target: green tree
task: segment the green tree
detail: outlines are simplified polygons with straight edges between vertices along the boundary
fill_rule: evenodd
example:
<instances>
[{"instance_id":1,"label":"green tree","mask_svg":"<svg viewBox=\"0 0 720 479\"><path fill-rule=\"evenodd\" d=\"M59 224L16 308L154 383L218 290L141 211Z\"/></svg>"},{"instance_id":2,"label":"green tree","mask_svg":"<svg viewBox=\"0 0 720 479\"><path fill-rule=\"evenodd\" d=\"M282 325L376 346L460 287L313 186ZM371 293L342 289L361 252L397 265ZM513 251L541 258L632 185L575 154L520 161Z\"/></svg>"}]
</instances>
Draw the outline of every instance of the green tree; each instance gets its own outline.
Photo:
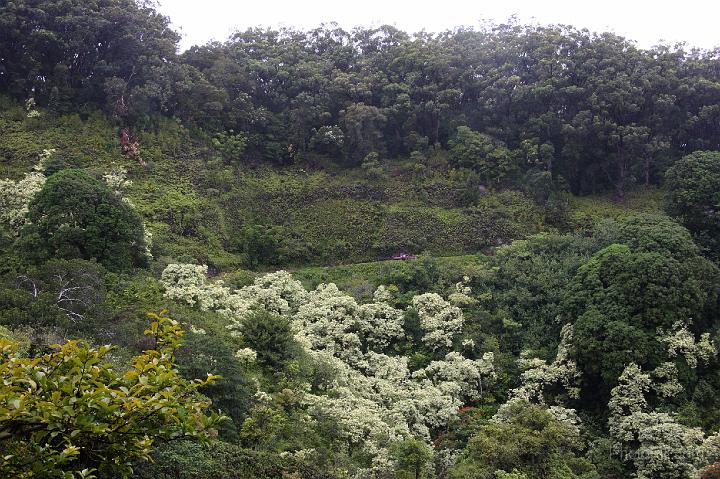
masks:
<instances>
[{"instance_id":1,"label":"green tree","mask_svg":"<svg viewBox=\"0 0 720 479\"><path fill-rule=\"evenodd\" d=\"M720 253L720 152L699 151L684 157L670 168L666 173L665 180L669 191L668 200L668 211L694 234L700 244L709 249L716 259Z\"/></svg>"},{"instance_id":2,"label":"green tree","mask_svg":"<svg viewBox=\"0 0 720 479\"><path fill-rule=\"evenodd\" d=\"M277 262L279 254L280 242L282 231L282 227L249 224L242 227L239 242L239 249L245 257L245 261L248 267L252 268L256 268L261 265L273 264Z\"/></svg>"},{"instance_id":3,"label":"green tree","mask_svg":"<svg viewBox=\"0 0 720 479\"><path fill-rule=\"evenodd\" d=\"M665 346L658 341L657 328L670 329L677 321L685 325L692 317L697 327L702 328L707 307L715 301L714 283L718 271L708 261L698 256L677 258L664 254L656 241L638 240L650 248L646 251L640 246L633 248L620 244L612 244L597 252L580 268L566 291L562 315L575 323L575 345L579 364L585 374L586 386L582 393L588 398L596 398L597 393L606 398L626 364L633 362L651 368L656 366L664 359Z\"/></svg>"},{"instance_id":4,"label":"green tree","mask_svg":"<svg viewBox=\"0 0 720 479\"><path fill-rule=\"evenodd\" d=\"M459 126L455 137L449 142L451 157L454 162L459 166L473 169L479 173L482 180L492 184L499 184L515 173L517 169L516 161L508 148L501 142L487 135L476 132L466 126Z\"/></svg>"},{"instance_id":5,"label":"green tree","mask_svg":"<svg viewBox=\"0 0 720 479\"><path fill-rule=\"evenodd\" d=\"M73 103L93 101L103 104L106 82L110 81L122 85L118 99L135 86L143 84L151 75L151 70L176 57L175 48L180 35L168 27L170 20L159 14L148 3L131 0L112 0L94 1L20 0L3 4L3 14L0 18L0 27L4 33L0 42L0 50L7 53L3 55L3 75L0 75L0 88L24 98L28 95L34 95L40 104L56 107L72 108Z\"/></svg>"},{"instance_id":6,"label":"green tree","mask_svg":"<svg viewBox=\"0 0 720 479\"><path fill-rule=\"evenodd\" d=\"M353 103L341 112L341 126L343 129L348 156L352 162L357 163L369 153L372 151L382 152L384 149L383 138L381 128L386 123L386 118L377 107L360 103Z\"/></svg>"},{"instance_id":7,"label":"green tree","mask_svg":"<svg viewBox=\"0 0 720 479\"><path fill-rule=\"evenodd\" d=\"M433 455L431 449L425 442L415 439L407 439L395 445L394 454L397 462L396 471L399 477L403 477L408 476L415 479L420 479L428 467Z\"/></svg>"},{"instance_id":8,"label":"green tree","mask_svg":"<svg viewBox=\"0 0 720 479\"><path fill-rule=\"evenodd\" d=\"M18 243L21 251L28 258L35 261L42 261L52 257L56 258L96 260L111 270L121 270L146 265L144 229L142 220L138 213L105 185L82 170L68 169L59 172L49 178L30 204L28 216L30 223L22 229Z\"/></svg>"},{"instance_id":9,"label":"green tree","mask_svg":"<svg viewBox=\"0 0 720 479\"><path fill-rule=\"evenodd\" d=\"M239 163L247 145L247 136L241 133L236 134L231 130L228 132L222 132L215 135L212 141L213 146L219 151L231 162Z\"/></svg>"},{"instance_id":10,"label":"green tree","mask_svg":"<svg viewBox=\"0 0 720 479\"><path fill-rule=\"evenodd\" d=\"M242 338L245 345L256 351L258 362L266 367L277 370L283 368L287 361L295 355L293 335L290 322L287 318L271 313L265 310L258 310L246 317L242 324Z\"/></svg>"},{"instance_id":11,"label":"green tree","mask_svg":"<svg viewBox=\"0 0 720 479\"><path fill-rule=\"evenodd\" d=\"M521 401L505 406L504 419L482 425L476 435L471 438L463 456L456 466L451 469L450 476L454 479L495 479L499 477L527 477L527 479L547 479L551 478L586 479L599 477L590 463L577 455L581 452L582 442L576 429L557 419L547 409Z\"/></svg>"},{"instance_id":12,"label":"green tree","mask_svg":"<svg viewBox=\"0 0 720 479\"><path fill-rule=\"evenodd\" d=\"M0 471L3 477L30 478L56 477L66 479L78 477L128 477L132 472L131 463L136 459L150 459L153 442L158 439L168 440L186 437L203 438L214 434L215 428L224 418L214 413L206 414L209 403L197 393L198 389L217 380L217 376L209 376L205 379L186 380L180 377L175 365L175 351L182 343L183 332L177 322L167 317L164 310L157 314L151 313L152 325L144 332L152 337L155 347L136 357L127 372L122 373L108 363L112 346L91 347L82 341L69 341L47 354L36 358L20 357L13 342L1 338L0 389Z\"/></svg>"}]
</instances>

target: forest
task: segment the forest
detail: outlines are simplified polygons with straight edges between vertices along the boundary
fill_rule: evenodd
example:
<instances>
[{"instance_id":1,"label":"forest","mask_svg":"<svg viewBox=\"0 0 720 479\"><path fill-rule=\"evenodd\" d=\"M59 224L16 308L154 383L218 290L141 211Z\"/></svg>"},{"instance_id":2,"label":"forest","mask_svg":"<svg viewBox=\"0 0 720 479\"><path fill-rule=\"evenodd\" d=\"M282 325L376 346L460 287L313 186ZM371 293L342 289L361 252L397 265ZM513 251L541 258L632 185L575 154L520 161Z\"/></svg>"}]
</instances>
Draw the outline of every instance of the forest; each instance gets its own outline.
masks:
<instances>
[{"instance_id":1,"label":"forest","mask_svg":"<svg viewBox=\"0 0 720 479\"><path fill-rule=\"evenodd\" d=\"M180 52L180 35L152 2L136 0L0 0L0 477L33 479L720 479L720 52L678 44L641 48L629 38L562 25L525 25L514 20L436 33L408 33L391 26L346 30L329 23L310 30L254 28Z\"/></svg>"}]
</instances>

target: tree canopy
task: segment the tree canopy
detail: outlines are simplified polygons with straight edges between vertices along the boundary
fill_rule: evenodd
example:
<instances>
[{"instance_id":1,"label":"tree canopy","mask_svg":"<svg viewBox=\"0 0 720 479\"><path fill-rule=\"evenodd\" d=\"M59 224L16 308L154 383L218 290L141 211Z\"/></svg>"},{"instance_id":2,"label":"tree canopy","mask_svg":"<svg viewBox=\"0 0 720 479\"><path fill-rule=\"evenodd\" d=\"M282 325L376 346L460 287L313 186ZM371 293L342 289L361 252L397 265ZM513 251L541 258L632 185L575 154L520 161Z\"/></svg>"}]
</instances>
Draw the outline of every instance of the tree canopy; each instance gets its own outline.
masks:
<instances>
[{"instance_id":1,"label":"tree canopy","mask_svg":"<svg viewBox=\"0 0 720 479\"><path fill-rule=\"evenodd\" d=\"M673 165L666 173L666 183L669 190L669 212L674 216L695 235L699 243L709 249L715 258L720 254L720 187L720 153L716 152L698 151L684 157Z\"/></svg>"},{"instance_id":2,"label":"tree canopy","mask_svg":"<svg viewBox=\"0 0 720 479\"><path fill-rule=\"evenodd\" d=\"M28 214L29 222L21 232L19 240L20 247L29 258L44 260L52 257L94 259L110 269L119 270L146 265L144 229L141 216L108 187L82 170L66 169L51 176L30 204Z\"/></svg>"},{"instance_id":3,"label":"tree canopy","mask_svg":"<svg viewBox=\"0 0 720 479\"><path fill-rule=\"evenodd\" d=\"M392 157L421 153L429 147L468 144L470 129L482 135L473 141L480 159L458 162L492 174L492 182L536 168L565 179L575 194L611 188L620 199L632 184L659 184L666 168L676 159L697 150L720 150L720 73L718 52L663 45L644 50L625 38L609 33L594 33L565 26L535 26L510 23L441 32L409 34L390 26L344 30L332 24L305 31L290 29L252 29L235 33L226 42L195 46L178 55L178 35L150 4L128 0L78 1L26 0L10 2L0 18L3 33L0 87L15 96L62 113L71 105L103 108L125 126L147 127L164 114L219 135L242 135L245 158L280 163L327 154L354 165L372 151Z\"/></svg>"}]
</instances>

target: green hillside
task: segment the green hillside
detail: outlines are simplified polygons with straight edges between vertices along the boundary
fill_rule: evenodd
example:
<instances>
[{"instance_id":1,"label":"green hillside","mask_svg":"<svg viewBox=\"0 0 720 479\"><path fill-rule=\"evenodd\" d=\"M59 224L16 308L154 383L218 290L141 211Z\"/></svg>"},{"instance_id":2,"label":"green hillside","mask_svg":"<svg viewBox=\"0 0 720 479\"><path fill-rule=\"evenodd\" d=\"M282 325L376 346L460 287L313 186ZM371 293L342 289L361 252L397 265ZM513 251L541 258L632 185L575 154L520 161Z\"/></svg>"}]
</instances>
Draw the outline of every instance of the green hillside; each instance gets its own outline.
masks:
<instances>
[{"instance_id":1,"label":"green hillside","mask_svg":"<svg viewBox=\"0 0 720 479\"><path fill-rule=\"evenodd\" d=\"M378 260L400 253L459 254L473 252L547 229L544 210L521 192L486 191L471 198L464 183L446 164L420 175L413 174L406 160L389 160L370 173L362 169L320 169L299 165L280 168L238 165L223 158L202 135L198 136L174 122L164 120L158 130L139 136L143 164L123 156L115 127L98 112L83 120L77 115L25 118L19 105L3 110L0 145L3 155L2 176L16 180L32 170L44 150L55 149L52 161L69 167L86 169L99 177L116 168L125 168L130 183L123 192L144 218L155 239L153 255L170 261L187 256L222 270L243 267L283 267L310 264L334 264Z\"/></svg>"},{"instance_id":2,"label":"green hillside","mask_svg":"<svg viewBox=\"0 0 720 479\"><path fill-rule=\"evenodd\" d=\"M663 45L644 50L625 37L556 25L487 24L480 28L410 34L389 26L346 31L332 24L306 31L256 28L180 53L179 36L152 3L132 0L18 0L0 3L0 478L34 479L711 479L720 477L720 63L718 52Z\"/></svg>"}]
</instances>

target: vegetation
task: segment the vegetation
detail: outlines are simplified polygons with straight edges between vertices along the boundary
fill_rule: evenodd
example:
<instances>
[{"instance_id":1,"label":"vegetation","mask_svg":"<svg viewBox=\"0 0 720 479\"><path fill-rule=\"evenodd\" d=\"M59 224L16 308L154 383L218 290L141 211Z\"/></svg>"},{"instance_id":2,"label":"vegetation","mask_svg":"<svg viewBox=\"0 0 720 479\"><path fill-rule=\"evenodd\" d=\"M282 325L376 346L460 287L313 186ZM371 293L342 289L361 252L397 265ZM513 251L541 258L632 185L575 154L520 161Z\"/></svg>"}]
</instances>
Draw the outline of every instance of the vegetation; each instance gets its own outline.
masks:
<instances>
[{"instance_id":1,"label":"vegetation","mask_svg":"<svg viewBox=\"0 0 720 479\"><path fill-rule=\"evenodd\" d=\"M697 241L708 249L710 254L717 258L719 249L718 242L720 222L718 215L718 205L720 205L720 194L717 188L720 177L719 157L717 152L707 152L699 151L682 158L667 171L666 178L669 194L668 208L670 213L674 216L695 235Z\"/></svg>"},{"instance_id":2,"label":"vegetation","mask_svg":"<svg viewBox=\"0 0 720 479\"><path fill-rule=\"evenodd\" d=\"M303 479L546 479L569 478L706 479L717 477L720 461L719 297L720 75L718 52L660 46L645 51L624 38L561 26L487 25L481 29L409 34L387 26L348 32L329 24L310 31L254 29L178 54L178 35L149 3L130 0L17 0L0 6L0 394L0 476L24 478Z\"/></svg>"},{"instance_id":3,"label":"vegetation","mask_svg":"<svg viewBox=\"0 0 720 479\"><path fill-rule=\"evenodd\" d=\"M5 453L0 468L5 477L65 477L126 476L133 470L129 467L136 458L149 458L154 438L200 437L209 434L222 417L215 414L205 416L204 411L208 404L198 397L196 390L218 379L212 375L204 380L188 381L178 376L173 360L175 350L180 346L183 333L176 322L166 317L164 312L150 315L155 320L147 331L155 343L155 348L134 359L132 366L126 373L119 373L106 361L111 349L108 345L93 349L83 342L69 341L52 352L33 358L18 356L18 344L7 340L1 341L3 360L0 372L3 378L0 411L1 436Z\"/></svg>"},{"instance_id":4,"label":"vegetation","mask_svg":"<svg viewBox=\"0 0 720 479\"><path fill-rule=\"evenodd\" d=\"M146 264L142 218L105 185L81 170L65 169L51 176L30 203L27 217L28 223L20 232L19 243L24 255L34 261L42 261L51 258L70 258L95 259L109 269L125 269Z\"/></svg>"}]
</instances>

